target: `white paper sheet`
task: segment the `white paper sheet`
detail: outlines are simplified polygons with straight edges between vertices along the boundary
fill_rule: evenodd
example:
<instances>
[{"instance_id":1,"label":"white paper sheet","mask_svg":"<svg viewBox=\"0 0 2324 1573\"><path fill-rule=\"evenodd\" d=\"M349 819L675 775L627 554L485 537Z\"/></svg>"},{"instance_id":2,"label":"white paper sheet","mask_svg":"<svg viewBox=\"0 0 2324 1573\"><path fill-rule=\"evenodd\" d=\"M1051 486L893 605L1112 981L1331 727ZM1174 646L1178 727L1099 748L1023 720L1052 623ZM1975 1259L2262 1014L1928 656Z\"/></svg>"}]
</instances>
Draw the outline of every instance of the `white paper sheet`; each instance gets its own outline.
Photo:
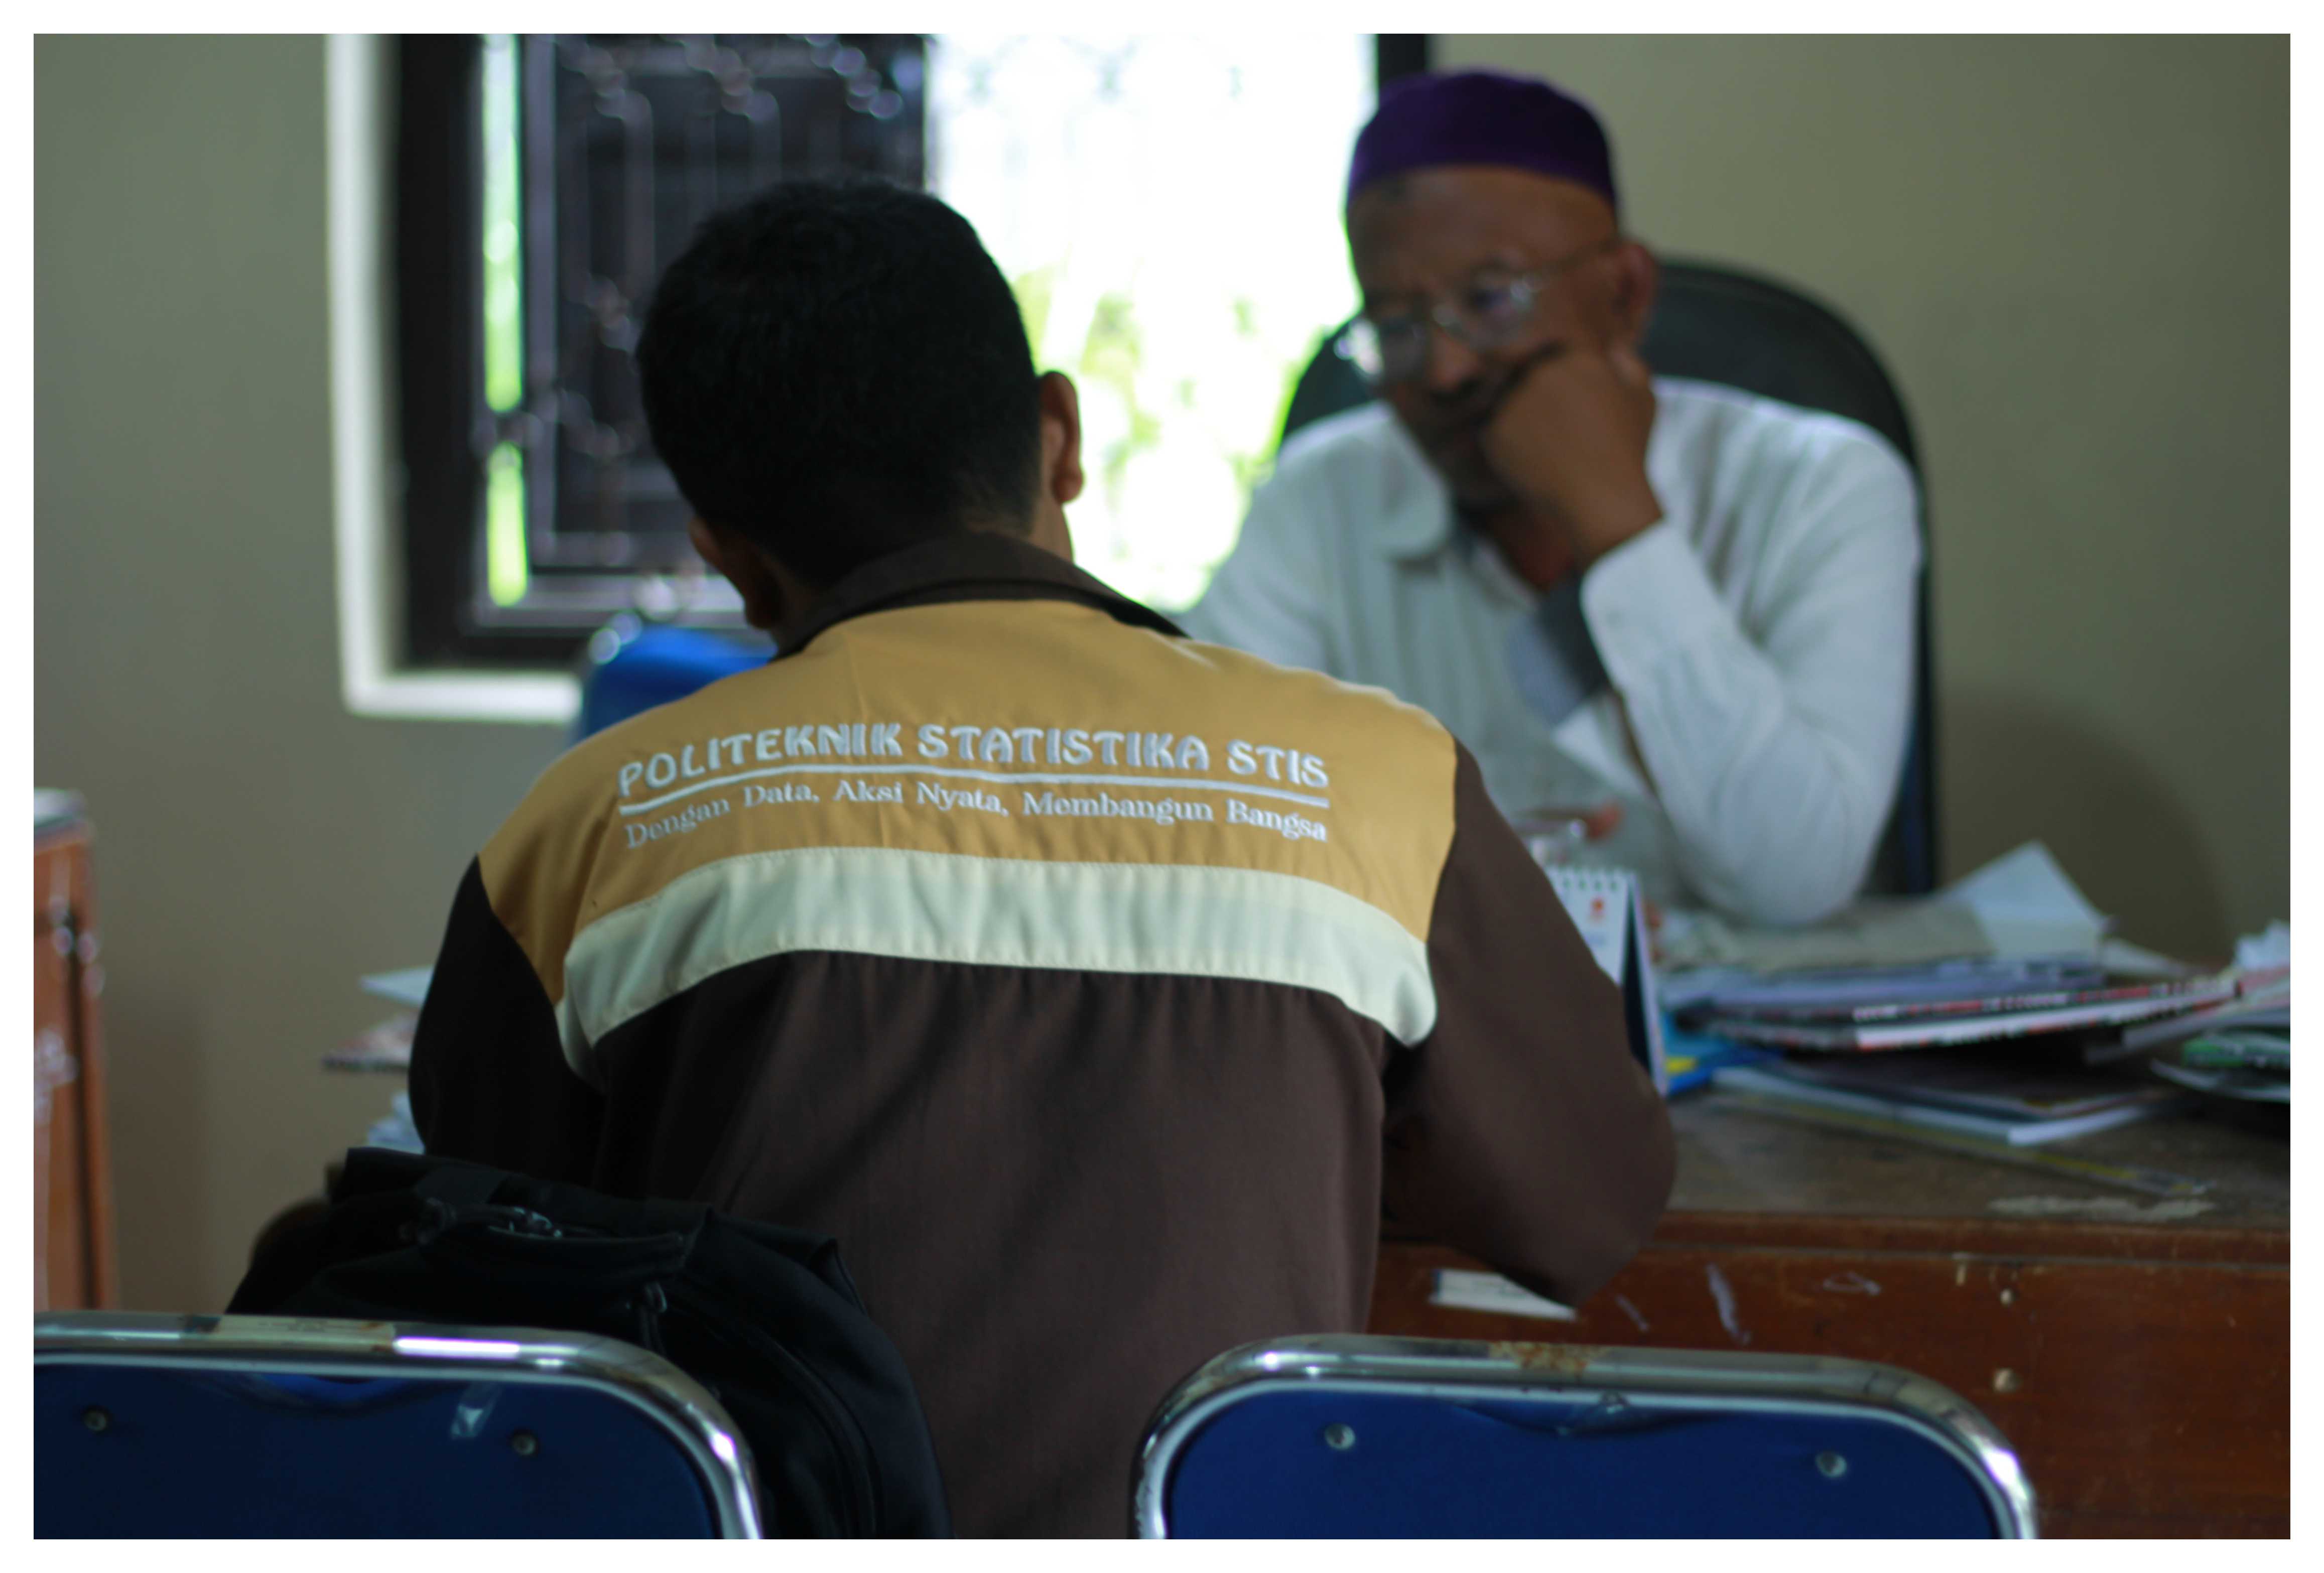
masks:
<instances>
[{"instance_id":1,"label":"white paper sheet","mask_svg":"<svg viewBox=\"0 0 2324 1573\"><path fill-rule=\"evenodd\" d=\"M432 974L432 966L423 966L364 976L360 983L365 992L416 1008L424 1004Z\"/></svg>"},{"instance_id":2,"label":"white paper sheet","mask_svg":"<svg viewBox=\"0 0 2324 1573\"><path fill-rule=\"evenodd\" d=\"M1993 943L1992 954L2000 957L2096 953L2112 921L2091 906L2042 842L2028 842L1940 891L1938 899L1974 912Z\"/></svg>"},{"instance_id":3,"label":"white paper sheet","mask_svg":"<svg viewBox=\"0 0 2324 1573\"><path fill-rule=\"evenodd\" d=\"M1435 1273L1430 1304L1559 1320L1578 1320L1578 1313L1572 1309L1533 1293L1499 1274L1471 1270L1441 1269Z\"/></svg>"},{"instance_id":4,"label":"white paper sheet","mask_svg":"<svg viewBox=\"0 0 2324 1573\"><path fill-rule=\"evenodd\" d=\"M2260 934L2242 937L2236 943L2236 967L2247 971L2290 967L2289 923L2277 919Z\"/></svg>"}]
</instances>

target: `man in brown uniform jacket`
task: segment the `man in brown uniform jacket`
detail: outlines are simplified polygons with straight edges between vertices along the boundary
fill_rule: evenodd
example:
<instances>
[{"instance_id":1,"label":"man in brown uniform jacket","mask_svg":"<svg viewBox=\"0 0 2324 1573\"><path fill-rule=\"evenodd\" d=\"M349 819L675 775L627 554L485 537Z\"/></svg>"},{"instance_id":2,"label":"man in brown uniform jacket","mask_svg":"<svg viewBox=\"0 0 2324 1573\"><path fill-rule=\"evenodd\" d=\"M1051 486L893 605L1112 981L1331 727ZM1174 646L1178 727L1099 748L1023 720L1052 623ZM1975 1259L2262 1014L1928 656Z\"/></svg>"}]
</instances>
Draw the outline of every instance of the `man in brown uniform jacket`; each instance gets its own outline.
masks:
<instances>
[{"instance_id":1,"label":"man in brown uniform jacket","mask_svg":"<svg viewBox=\"0 0 2324 1573\"><path fill-rule=\"evenodd\" d=\"M777 659L588 739L551 767L473 863L457 895L414 1049L413 1106L429 1149L623 1193L687 1199L832 1235L921 1390L960 1531L969 1534L1120 1534L1141 1427L1169 1387L1204 1358L1257 1338L1362 1328L1383 1211L1566 1302L1585 1298L1639 1247L1667 1198L1673 1152L1665 1110L1628 1049L1619 1000L1452 737L1425 713L1370 690L1195 641L1071 566L1062 509L1081 489L1077 401L1065 377L1036 375L1013 298L967 224L933 198L879 184L794 182L710 222L660 283L638 353L652 437L698 519L693 538L779 645Z\"/></svg>"}]
</instances>

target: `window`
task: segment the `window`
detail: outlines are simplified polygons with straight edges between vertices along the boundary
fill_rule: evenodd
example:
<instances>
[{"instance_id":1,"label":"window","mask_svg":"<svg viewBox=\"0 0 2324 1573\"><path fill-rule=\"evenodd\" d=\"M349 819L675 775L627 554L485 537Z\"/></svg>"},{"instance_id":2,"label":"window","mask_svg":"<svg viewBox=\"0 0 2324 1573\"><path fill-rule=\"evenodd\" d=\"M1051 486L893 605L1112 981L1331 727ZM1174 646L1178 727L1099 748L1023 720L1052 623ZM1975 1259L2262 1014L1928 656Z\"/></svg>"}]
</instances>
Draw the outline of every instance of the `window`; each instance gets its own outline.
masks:
<instances>
[{"instance_id":1,"label":"window","mask_svg":"<svg viewBox=\"0 0 2324 1573\"><path fill-rule=\"evenodd\" d=\"M1192 604L1233 543L1250 489L1270 461L1291 388L1323 336L1356 306L1340 224L1340 198L1350 143L1375 98L1370 35L1311 33L1296 41L1193 35L1065 36L945 35L931 41L929 116L932 188L971 220L1017 290L1038 365L1067 372L1080 387L1088 490L1067 511L1079 562L1123 592L1168 612Z\"/></svg>"},{"instance_id":2,"label":"window","mask_svg":"<svg viewBox=\"0 0 2324 1573\"><path fill-rule=\"evenodd\" d=\"M1039 364L1068 371L1082 387L1091 490L1068 511L1082 561L1122 589L1168 610L1190 604L1232 543L1250 487L1268 464L1289 389L1324 333L1354 308L1337 207L1347 149L1381 78L1421 66L1416 36L1274 36L496 35L333 41L335 373L342 403L342 604L348 649L369 640L368 669L568 670L590 634L619 612L738 627L735 598L685 543L686 509L645 437L630 354L650 284L705 215L780 178L845 170L929 185L973 221L1019 294ZM352 546L346 518L368 486L389 539ZM571 713L570 679L558 676L527 704L543 719ZM374 262L356 253L366 216L392 241ZM393 307L370 315L349 300L368 286ZM387 156L349 154L367 133ZM378 431L355 430L371 405Z\"/></svg>"},{"instance_id":3,"label":"window","mask_svg":"<svg viewBox=\"0 0 2324 1573\"><path fill-rule=\"evenodd\" d=\"M563 664L593 630L626 609L711 623L740 623L735 599L686 544L687 509L647 437L632 354L651 285L705 216L788 176L862 171L922 182L924 41L920 37L459 35L401 41L397 160L397 265L410 654L417 663L483 658Z\"/></svg>"}]
</instances>

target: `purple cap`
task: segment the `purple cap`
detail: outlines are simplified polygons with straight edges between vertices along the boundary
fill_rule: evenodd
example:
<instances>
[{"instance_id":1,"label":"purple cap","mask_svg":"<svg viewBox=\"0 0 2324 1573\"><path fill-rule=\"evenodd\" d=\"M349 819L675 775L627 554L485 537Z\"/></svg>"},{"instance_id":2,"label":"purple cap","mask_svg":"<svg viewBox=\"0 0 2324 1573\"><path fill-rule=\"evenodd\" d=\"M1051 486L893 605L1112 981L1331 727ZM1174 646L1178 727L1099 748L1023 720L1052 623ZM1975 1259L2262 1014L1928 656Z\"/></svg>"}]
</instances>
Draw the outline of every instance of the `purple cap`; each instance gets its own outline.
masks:
<instances>
[{"instance_id":1,"label":"purple cap","mask_svg":"<svg viewBox=\"0 0 2324 1573\"><path fill-rule=\"evenodd\" d=\"M1399 78L1382 91L1377 110L1356 141L1347 187L1348 199L1376 180L1417 169L1453 165L1514 167L1575 182L1600 193L1618 211L1608 142L1598 118L1585 104L1537 79L1484 70Z\"/></svg>"}]
</instances>

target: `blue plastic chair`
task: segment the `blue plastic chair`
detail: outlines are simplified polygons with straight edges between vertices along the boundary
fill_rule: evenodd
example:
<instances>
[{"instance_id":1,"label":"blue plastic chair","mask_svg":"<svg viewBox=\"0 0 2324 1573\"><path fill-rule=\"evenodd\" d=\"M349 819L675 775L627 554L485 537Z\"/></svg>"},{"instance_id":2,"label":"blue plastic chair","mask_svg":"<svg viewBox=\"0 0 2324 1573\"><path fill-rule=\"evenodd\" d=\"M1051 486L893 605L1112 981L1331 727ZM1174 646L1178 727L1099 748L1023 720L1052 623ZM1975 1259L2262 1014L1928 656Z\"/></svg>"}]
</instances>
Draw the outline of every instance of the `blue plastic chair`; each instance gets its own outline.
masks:
<instances>
[{"instance_id":1,"label":"blue plastic chair","mask_svg":"<svg viewBox=\"0 0 2324 1573\"><path fill-rule=\"evenodd\" d=\"M265 1317L73 1312L35 1316L33 1532L40 1537L503 1537L758 1538L761 1516L750 1454L735 1425L700 1384L650 1352L609 1338L560 1332Z\"/></svg>"},{"instance_id":2,"label":"blue plastic chair","mask_svg":"<svg viewBox=\"0 0 2324 1573\"><path fill-rule=\"evenodd\" d=\"M2034 1538L2033 1494L2004 1438L1975 1408L1941 1386L1893 1366L1826 1357L1332 1336L1247 1345L1205 1364L1167 1399L1146 1437L1134 1500L1135 1532L1145 1538Z\"/></svg>"}]
</instances>

